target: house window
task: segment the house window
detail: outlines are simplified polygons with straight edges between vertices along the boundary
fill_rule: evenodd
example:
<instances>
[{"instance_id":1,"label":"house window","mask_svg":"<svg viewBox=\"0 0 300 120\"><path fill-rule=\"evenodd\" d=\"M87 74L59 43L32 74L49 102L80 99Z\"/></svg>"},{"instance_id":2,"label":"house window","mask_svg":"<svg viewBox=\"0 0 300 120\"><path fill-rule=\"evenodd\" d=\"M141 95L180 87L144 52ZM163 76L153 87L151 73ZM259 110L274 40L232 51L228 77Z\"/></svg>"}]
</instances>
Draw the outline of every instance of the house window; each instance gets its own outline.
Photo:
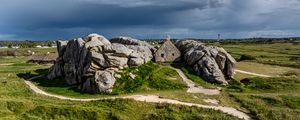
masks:
<instances>
[{"instance_id":1,"label":"house window","mask_svg":"<svg viewBox=\"0 0 300 120\"><path fill-rule=\"evenodd\" d=\"M174 52L173 54L172 52L172 56L175 56Z\"/></svg>"},{"instance_id":2,"label":"house window","mask_svg":"<svg viewBox=\"0 0 300 120\"><path fill-rule=\"evenodd\" d=\"M160 56L164 58L164 54L160 54L162 55Z\"/></svg>"}]
</instances>

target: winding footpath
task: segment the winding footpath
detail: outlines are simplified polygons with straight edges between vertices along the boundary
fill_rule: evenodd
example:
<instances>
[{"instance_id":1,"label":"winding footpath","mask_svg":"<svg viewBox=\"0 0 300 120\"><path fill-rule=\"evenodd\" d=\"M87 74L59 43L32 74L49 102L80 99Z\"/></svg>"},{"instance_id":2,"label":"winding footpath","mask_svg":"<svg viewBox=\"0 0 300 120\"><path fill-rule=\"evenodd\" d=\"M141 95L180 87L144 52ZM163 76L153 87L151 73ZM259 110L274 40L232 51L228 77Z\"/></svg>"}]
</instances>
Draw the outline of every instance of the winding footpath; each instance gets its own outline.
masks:
<instances>
[{"instance_id":1,"label":"winding footpath","mask_svg":"<svg viewBox=\"0 0 300 120\"><path fill-rule=\"evenodd\" d=\"M27 80L25 80L25 82L30 88L32 90L36 93L39 94L63 100L80 101L84 102L85 101L95 101L111 99L132 99L138 101L154 103L163 103L176 104L180 105L193 106L210 109L219 110L223 112L242 119L249 120L251 119L251 117L245 113L242 112L237 110L237 109L231 107L215 106L205 105L193 103L179 101L177 100L162 98L156 95L135 95L125 96L115 97L95 98L74 98L58 95L48 93L40 89L31 82L33 79L41 77L42 75L38 76L36 76L31 78ZM211 93L216 94L213 92L209 91L209 93ZM181 72L178 73L181 74L182 72L180 69L179 71L181 71ZM191 86L193 82L192 82L188 84L191 84ZM184 80L189 80L187 79L186 79Z\"/></svg>"},{"instance_id":2,"label":"winding footpath","mask_svg":"<svg viewBox=\"0 0 300 120\"><path fill-rule=\"evenodd\" d=\"M261 74L250 72L245 71L236 69L235 72L237 72L250 75L262 77L272 77L272 76Z\"/></svg>"},{"instance_id":3,"label":"winding footpath","mask_svg":"<svg viewBox=\"0 0 300 120\"><path fill-rule=\"evenodd\" d=\"M220 90L218 89L208 89L204 88L201 86L196 85L192 80L188 79L184 73L182 72L183 71L177 68L171 67L172 69L176 70L176 71L186 84L187 84L188 88L187 92L190 93L200 93L208 95L215 95L220 94Z\"/></svg>"}]
</instances>

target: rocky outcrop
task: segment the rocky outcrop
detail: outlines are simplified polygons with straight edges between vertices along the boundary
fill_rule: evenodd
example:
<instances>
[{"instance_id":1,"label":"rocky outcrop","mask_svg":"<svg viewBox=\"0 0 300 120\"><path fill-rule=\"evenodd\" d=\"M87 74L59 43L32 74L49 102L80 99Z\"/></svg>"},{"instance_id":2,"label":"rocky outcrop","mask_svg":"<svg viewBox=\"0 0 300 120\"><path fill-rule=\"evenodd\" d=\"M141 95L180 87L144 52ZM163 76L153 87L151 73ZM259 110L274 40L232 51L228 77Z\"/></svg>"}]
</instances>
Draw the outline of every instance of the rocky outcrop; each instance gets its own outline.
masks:
<instances>
[{"instance_id":1,"label":"rocky outcrop","mask_svg":"<svg viewBox=\"0 0 300 120\"><path fill-rule=\"evenodd\" d=\"M119 43L127 45L133 45L144 46L148 47L151 51L153 54L156 50L157 49L153 46L144 41L140 41L140 40L132 38L130 37L120 36L118 37L112 38L110 41L113 43Z\"/></svg>"},{"instance_id":2,"label":"rocky outcrop","mask_svg":"<svg viewBox=\"0 0 300 120\"><path fill-rule=\"evenodd\" d=\"M137 66L145 63L149 61L153 58L153 54L151 50L152 46L148 44L144 44L140 41L135 39L134 44L126 41L128 39L122 39L117 42L112 43L104 37L100 35L96 34L91 34L85 37L74 39L67 42L63 41L57 41L57 48L59 56L56 61L56 62L51 68L49 72L48 77L49 79L64 78L68 84L73 86L77 86L77 88L84 92L94 93L105 92L111 92L114 84L116 80L114 77L115 72L128 66Z\"/></svg>"},{"instance_id":3,"label":"rocky outcrop","mask_svg":"<svg viewBox=\"0 0 300 120\"><path fill-rule=\"evenodd\" d=\"M119 36L121 37L116 37L111 39L110 41L114 44L117 43L126 45L129 49L133 50L131 54L129 56L129 60L128 65L133 66L137 66L145 63L153 59L153 55L156 50L153 46L144 41L141 41L137 39L134 39L130 37ZM120 50L125 51L127 50L119 47Z\"/></svg>"},{"instance_id":4,"label":"rocky outcrop","mask_svg":"<svg viewBox=\"0 0 300 120\"><path fill-rule=\"evenodd\" d=\"M234 75L235 59L222 48L212 46L208 46L208 47L196 41L188 40L184 41L180 41L176 43L176 45L181 52L184 60L188 65L192 66L193 70L199 75L205 78L207 81L217 83L224 84L228 84L228 80L232 79Z\"/></svg>"}]
</instances>

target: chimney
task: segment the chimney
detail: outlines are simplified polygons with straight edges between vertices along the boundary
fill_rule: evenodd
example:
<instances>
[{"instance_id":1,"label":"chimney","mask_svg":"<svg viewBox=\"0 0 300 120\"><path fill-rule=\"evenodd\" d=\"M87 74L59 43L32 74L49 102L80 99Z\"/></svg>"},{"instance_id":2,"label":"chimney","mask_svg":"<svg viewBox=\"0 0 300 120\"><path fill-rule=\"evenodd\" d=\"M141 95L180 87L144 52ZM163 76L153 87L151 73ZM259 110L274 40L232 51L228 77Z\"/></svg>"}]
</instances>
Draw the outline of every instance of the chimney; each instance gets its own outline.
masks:
<instances>
[{"instance_id":1,"label":"chimney","mask_svg":"<svg viewBox=\"0 0 300 120\"><path fill-rule=\"evenodd\" d=\"M166 40L166 41L170 41L171 39L170 35L167 35Z\"/></svg>"}]
</instances>

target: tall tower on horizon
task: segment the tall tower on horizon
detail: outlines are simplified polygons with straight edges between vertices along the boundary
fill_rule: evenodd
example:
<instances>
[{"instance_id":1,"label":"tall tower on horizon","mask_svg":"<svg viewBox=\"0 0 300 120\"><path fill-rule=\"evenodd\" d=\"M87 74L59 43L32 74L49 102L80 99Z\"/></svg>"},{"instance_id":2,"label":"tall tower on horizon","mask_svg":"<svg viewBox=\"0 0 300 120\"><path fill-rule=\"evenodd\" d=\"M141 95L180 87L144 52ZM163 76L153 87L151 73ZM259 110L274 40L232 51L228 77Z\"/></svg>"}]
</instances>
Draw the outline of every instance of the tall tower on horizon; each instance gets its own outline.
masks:
<instances>
[{"instance_id":1,"label":"tall tower on horizon","mask_svg":"<svg viewBox=\"0 0 300 120\"><path fill-rule=\"evenodd\" d=\"M218 36L218 40L217 38L218 42L221 38L221 35L219 33Z\"/></svg>"}]
</instances>

